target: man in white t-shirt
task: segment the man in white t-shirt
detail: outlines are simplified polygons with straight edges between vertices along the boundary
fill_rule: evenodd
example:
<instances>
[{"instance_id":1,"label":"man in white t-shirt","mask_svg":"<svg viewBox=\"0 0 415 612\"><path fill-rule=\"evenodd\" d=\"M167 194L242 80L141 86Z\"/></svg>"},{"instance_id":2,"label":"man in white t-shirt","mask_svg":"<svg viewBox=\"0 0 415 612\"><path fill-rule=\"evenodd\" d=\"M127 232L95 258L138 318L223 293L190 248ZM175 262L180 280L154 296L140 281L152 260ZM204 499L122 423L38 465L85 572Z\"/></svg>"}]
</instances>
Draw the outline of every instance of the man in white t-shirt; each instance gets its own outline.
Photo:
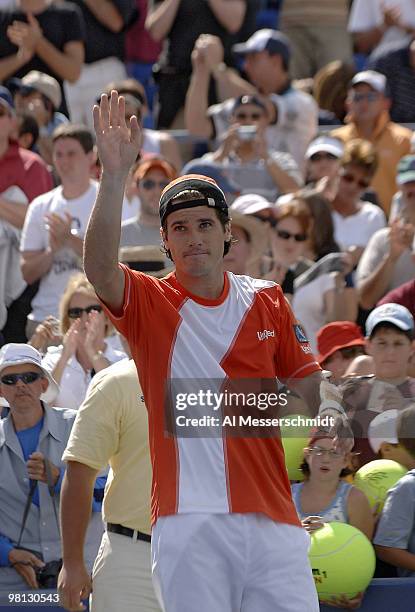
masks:
<instances>
[{"instance_id":1,"label":"man in white t-shirt","mask_svg":"<svg viewBox=\"0 0 415 612\"><path fill-rule=\"evenodd\" d=\"M40 280L39 290L32 302L32 311L28 318L27 335L29 339L37 325L49 315L58 316L59 302L71 274L82 268L81 262L85 229L96 197L97 184L89 178L95 155L94 137L90 130L83 126L72 124L63 124L56 129L53 135L53 161L61 182L60 186L40 196L33 201L24 223L20 248L21 252L21 267L24 278L28 284Z\"/></svg>"},{"instance_id":2,"label":"man in white t-shirt","mask_svg":"<svg viewBox=\"0 0 415 612\"><path fill-rule=\"evenodd\" d=\"M374 50L379 51L390 44L408 41L415 33L415 0L354 0L351 11L348 29L353 35L357 50L366 54Z\"/></svg>"},{"instance_id":3,"label":"man in white t-shirt","mask_svg":"<svg viewBox=\"0 0 415 612\"><path fill-rule=\"evenodd\" d=\"M250 94L255 95L262 94L270 116L270 124L267 128L266 135L269 146L275 150L290 153L300 168L304 167L304 154L309 143L316 134L318 109L315 101L310 95L292 87L290 82L289 69L291 52L289 39L283 33L270 29L263 29L254 33L245 43L234 45L233 50L244 62L244 69L250 81L243 80L233 69L227 67L223 62L223 49L219 38L209 35L202 35L196 43L192 55L193 71L186 99L185 113L186 127L194 135L207 138L222 137L229 127L234 103L232 98L242 95ZM208 108L208 87L210 76L214 77L223 102Z\"/></svg>"}]
</instances>

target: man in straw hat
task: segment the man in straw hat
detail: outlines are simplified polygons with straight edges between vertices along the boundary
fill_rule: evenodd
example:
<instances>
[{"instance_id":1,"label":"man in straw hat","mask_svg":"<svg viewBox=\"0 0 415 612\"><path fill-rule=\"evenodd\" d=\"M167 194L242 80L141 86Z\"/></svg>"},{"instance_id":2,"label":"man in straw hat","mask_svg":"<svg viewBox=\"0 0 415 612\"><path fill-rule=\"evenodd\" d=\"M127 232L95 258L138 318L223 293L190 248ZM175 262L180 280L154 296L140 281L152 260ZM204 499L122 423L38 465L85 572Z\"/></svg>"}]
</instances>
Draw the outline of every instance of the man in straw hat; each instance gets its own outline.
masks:
<instances>
[{"instance_id":1,"label":"man in straw hat","mask_svg":"<svg viewBox=\"0 0 415 612\"><path fill-rule=\"evenodd\" d=\"M136 157L141 132L134 116L127 127L124 117L124 102L114 90L109 101L105 95L94 109L94 122L103 169L99 193L85 239L84 268L117 328L127 337L140 379L149 415L149 433L153 470L152 501L152 558L153 580L161 606L166 612L260 610L318 611L318 601L307 556L308 539L301 527L292 501L281 442L275 432L266 438L242 430L241 435L224 437L221 420L209 402L226 382L253 379L256 391L267 381L274 390L276 376L287 379L307 394L314 415L319 409L321 373L300 327L295 320L278 284L223 272L223 258L231 246L232 233L228 207L223 193L213 180L199 175L185 175L169 183L160 199L161 234L166 251L175 264L177 272L160 281L118 264L119 229L125 180ZM334 400L322 404L322 410L337 416L332 421L344 423L342 407ZM189 419L189 427L181 427L187 414L194 414L212 424L204 428L199 418ZM340 429L336 444L349 446L351 440L340 439ZM287 577L296 574L295 586ZM187 392L174 393L179 387Z\"/></svg>"}]
</instances>

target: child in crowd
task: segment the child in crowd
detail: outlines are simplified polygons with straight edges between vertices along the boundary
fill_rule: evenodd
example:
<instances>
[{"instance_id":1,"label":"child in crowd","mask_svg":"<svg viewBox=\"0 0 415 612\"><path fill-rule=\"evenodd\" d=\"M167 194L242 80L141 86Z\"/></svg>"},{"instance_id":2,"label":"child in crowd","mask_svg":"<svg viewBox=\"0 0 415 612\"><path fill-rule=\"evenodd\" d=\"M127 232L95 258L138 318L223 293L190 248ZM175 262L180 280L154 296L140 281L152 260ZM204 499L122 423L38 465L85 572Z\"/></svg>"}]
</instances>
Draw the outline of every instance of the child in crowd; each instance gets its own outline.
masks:
<instances>
[{"instance_id":1,"label":"child in crowd","mask_svg":"<svg viewBox=\"0 0 415 612\"><path fill-rule=\"evenodd\" d=\"M374 542L378 557L384 561L397 567L398 575L402 577L415 576L415 469L411 469L389 492L379 521ZM415 405L411 405L400 412L397 419L397 436L399 444L412 458L415 463Z\"/></svg>"},{"instance_id":2,"label":"child in crowd","mask_svg":"<svg viewBox=\"0 0 415 612\"><path fill-rule=\"evenodd\" d=\"M316 337L318 353L317 360L322 368L331 372L330 382L336 384L340 383L350 363L356 356L364 354L365 341L358 325L349 321L335 321L324 326L319 330Z\"/></svg>"},{"instance_id":3,"label":"child in crowd","mask_svg":"<svg viewBox=\"0 0 415 612\"><path fill-rule=\"evenodd\" d=\"M334 449L334 438L315 436L310 439L308 447L304 449L304 460L300 468L305 476L304 482L292 484L293 499L299 516L305 529L310 533L322 527L325 522L338 522L347 523L359 529L371 540L373 533L374 521L368 500L364 493L342 478L351 473L348 468L349 456ZM360 592L351 600L344 595L325 601L320 602L338 607L354 609L360 606L364 593Z\"/></svg>"},{"instance_id":4,"label":"child in crowd","mask_svg":"<svg viewBox=\"0 0 415 612\"><path fill-rule=\"evenodd\" d=\"M358 459L360 466L377 458L369 443L368 436L369 424L378 414L390 409L401 410L414 401L415 395L415 379L407 376L408 364L414 350L414 320L409 310L398 304L390 303L379 306L372 311L366 322L366 352L373 358L374 376L361 376L348 379L340 387L343 398L344 406L352 423L355 440L354 451L359 452Z\"/></svg>"},{"instance_id":5,"label":"child in crowd","mask_svg":"<svg viewBox=\"0 0 415 612\"><path fill-rule=\"evenodd\" d=\"M292 492L298 515L307 531L311 532L321 527L324 522L336 521L350 524L359 529L371 540L373 533L374 521L368 500L364 493L342 479L352 472L348 469L349 457L345 454L334 450L334 438L315 436L310 439L308 447L304 449L304 460L300 468L305 477L304 482L292 484Z\"/></svg>"}]
</instances>

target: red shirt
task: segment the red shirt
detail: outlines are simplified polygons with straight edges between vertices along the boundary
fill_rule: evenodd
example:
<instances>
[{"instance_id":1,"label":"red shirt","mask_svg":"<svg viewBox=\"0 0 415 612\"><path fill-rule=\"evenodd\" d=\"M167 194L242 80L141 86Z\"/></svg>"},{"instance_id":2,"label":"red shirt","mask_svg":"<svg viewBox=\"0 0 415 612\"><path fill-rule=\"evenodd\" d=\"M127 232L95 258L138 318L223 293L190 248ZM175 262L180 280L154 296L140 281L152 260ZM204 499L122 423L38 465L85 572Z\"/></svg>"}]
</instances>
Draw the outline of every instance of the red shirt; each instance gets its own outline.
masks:
<instances>
[{"instance_id":1,"label":"red shirt","mask_svg":"<svg viewBox=\"0 0 415 612\"><path fill-rule=\"evenodd\" d=\"M139 12L139 18L127 32L125 45L126 61L133 62L154 63L158 58L162 48L162 44L155 41L145 28L144 24L147 16L148 0L136 0L137 8Z\"/></svg>"},{"instance_id":2,"label":"red shirt","mask_svg":"<svg viewBox=\"0 0 415 612\"><path fill-rule=\"evenodd\" d=\"M388 303L396 303L405 306L411 313L414 318L415 316L415 280L411 280L389 292L377 303L377 307L378 306Z\"/></svg>"},{"instance_id":3,"label":"red shirt","mask_svg":"<svg viewBox=\"0 0 415 612\"><path fill-rule=\"evenodd\" d=\"M158 280L122 266L125 273L125 290L123 310L120 316L108 313L115 326L127 339L137 368L149 415L150 450L153 470L152 503L152 523L161 515L191 512L222 513L262 513L279 522L300 525L292 499L280 436L256 437L224 435L221 426L216 437L190 437L167 435L165 413L167 389L178 381L195 383L191 390L215 387L222 390L237 380L257 381L305 377L320 369L313 356L307 341L298 331L296 322L279 286L274 283L226 273L223 293L217 300L207 300L191 294L178 282L175 273ZM245 416L253 413L245 405L240 411ZM205 412L216 417L222 413L203 408ZM190 415L184 409L182 415ZM267 416L266 409L261 416Z\"/></svg>"},{"instance_id":4,"label":"red shirt","mask_svg":"<svg viewBox=\"0 0 415 612\"><path fill-rule=\"evenodd\" d=\"M49 191L53 188L53 183L51 175L45 163L39 155L18 146L17 142L12 142L3 157L0 158L0 194L12 186L18 186L25 194L30 202L37 196Z\"/></svg>"}]
</instances>

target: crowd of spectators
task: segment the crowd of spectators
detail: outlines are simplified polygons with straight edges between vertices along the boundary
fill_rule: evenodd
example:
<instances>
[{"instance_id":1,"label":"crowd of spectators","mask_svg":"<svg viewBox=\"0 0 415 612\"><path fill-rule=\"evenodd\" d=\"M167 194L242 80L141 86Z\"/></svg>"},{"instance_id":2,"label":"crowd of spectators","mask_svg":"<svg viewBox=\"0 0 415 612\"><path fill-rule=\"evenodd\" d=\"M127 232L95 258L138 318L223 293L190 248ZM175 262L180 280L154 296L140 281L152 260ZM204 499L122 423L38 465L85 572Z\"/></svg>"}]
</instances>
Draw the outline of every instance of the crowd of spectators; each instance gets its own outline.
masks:
<instances>
[{"instance_id":1,"label":"crowd of spectators","mask_svg":"<svg viewBox=\"0 0 415 612\"><path fill-rule=\"evenodd\" d=\"M0 512L8 518L0 523L0 588L32 588L38 586L34 567L59 557L59 528L53 523L53 491L58 502L65 464L61 461L76 413L85 398L92 378L100 385L107 367L131 356L125 341L112 327L82 269L83 238L97 192L100 169L92 127L92 106L114 88L125 97L126 121L135 115L142 130L141 152L129 176L123 204L120 259L132 267L161 277L173 268L169 255L160 248L159 198L167 183L185 173L209 175L221 186L231 207L233 244L224 259L226 271L279 282L321 366L330 371L357 430L353 458L335 453L330 438L310 439L301 468L306 480L293 486L293 497L309 532L320 527L318 520L309 529L307 515L351 523L373 540L389 575L415 575L415 536L407 515L414 509L415 442L404 429L415 417L408 406L415 401L414 336L415 292L415 3L411 0L147 0L0 0L0 347L0 393L4 406L0 423ZM378 457L395 459L410 471L393 492L376 527L364 495L353 487L349 478L359 466ZM102 532L97 518L109 452L97 454L90 550L96 554ZM26 416L14 405L17 382L33 389ZM11 382L1 377L4 369L13 377L15 361L25 365L27 377ZM18 535L29 489L33 508L23 532ZM53 483L44 472L32 475L46 460L52 464ZM390 434L372 441L379 429L380 412ZM398 525L394 525L396 508L402 509ZM394 529L401 534L395 540L389 535ZM321 465L331 474L322 478ZM64 458L71 460L71 445Z\"/></svg>"}]
</instances>

